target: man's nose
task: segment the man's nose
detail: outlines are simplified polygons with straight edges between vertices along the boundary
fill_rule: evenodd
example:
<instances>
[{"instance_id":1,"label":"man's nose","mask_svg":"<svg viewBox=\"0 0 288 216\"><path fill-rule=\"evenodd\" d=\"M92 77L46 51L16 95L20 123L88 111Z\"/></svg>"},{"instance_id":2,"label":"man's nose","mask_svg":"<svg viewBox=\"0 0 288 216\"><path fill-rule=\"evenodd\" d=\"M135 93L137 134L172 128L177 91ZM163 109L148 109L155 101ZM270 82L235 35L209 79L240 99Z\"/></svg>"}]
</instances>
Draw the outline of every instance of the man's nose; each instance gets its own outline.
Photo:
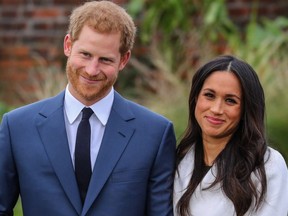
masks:
<instances>
[{"instance_id":1,"label":"man's nose","mask_svg":"<svg viewBox=\"0 0 288 216\"><path fill-rule=\"evenodd\" d=\"M99 60L97 59L93 59L90 61L89 62L86 67L86 71L90 76L94 76L98 74L100 70Z\"/></svg>"}]
</instances>

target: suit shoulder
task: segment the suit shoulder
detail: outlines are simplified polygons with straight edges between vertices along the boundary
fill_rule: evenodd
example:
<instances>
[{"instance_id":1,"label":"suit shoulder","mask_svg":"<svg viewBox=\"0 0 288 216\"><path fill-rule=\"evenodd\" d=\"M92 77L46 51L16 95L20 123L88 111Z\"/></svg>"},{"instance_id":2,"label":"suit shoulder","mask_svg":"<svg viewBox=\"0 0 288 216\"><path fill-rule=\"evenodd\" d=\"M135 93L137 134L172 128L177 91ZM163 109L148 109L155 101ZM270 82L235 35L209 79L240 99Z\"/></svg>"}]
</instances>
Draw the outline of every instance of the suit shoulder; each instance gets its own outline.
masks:
<instances>
[{"instance_id":1,"label":"suit shoulder","mask_svg":"<svg viewBox=\"0 0 288 216\"><path fill-rule=\"evenodd\" d=\"M162 115L153 111L148 108L144 106L129 100L127 100L127 102L131 110L137 117L141 116L141 117L150 119L154 119L158 121L162 121L166 123L168 122L172 122L169 119Z\"/></svg>"},{"instance_id":2,"label":"suit shoulder","mask_svg":"<svg viewBox=\"0 0 288 216\"><path fill-rule=\"evenodd\" d=\"M62 96L63 99L63 92L62 92L58 95L53 97L47 98L31 103L14 109L8 112L6 115L8 115L13 118L15 118L22 117L26 115L38 113L38 112L49 104L50 104L54 103L57 99L58 97L58 101Z\"/></svg>"}]
</instances>

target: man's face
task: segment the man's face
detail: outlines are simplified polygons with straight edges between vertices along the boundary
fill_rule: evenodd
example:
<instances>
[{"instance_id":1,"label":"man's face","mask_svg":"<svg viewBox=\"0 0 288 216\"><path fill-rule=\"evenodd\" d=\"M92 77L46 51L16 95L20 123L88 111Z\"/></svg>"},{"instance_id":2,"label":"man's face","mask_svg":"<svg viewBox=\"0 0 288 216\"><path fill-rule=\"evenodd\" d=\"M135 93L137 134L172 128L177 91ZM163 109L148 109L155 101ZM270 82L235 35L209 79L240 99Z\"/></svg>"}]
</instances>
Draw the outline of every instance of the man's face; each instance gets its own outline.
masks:
<instances>
[{"instance_id":1,"label":"man's face","mask_svg":"<svg viewBox=\"0 0 288 216\"><path fill-rule=\"evenodd\" d=\"M74 97L87 106L91 105L98 101L107 95L116 81L119 71L123 69L128 61L130 56L130 51L121 57L119 50L120 44L120 33L99 33L85 24L80 34L78 40L72 42L72 39L70 35L66 35L64 42L64 53L68 58L66 68L66 72L69 84L69 90Z\"/></svg>"}]
</instances>

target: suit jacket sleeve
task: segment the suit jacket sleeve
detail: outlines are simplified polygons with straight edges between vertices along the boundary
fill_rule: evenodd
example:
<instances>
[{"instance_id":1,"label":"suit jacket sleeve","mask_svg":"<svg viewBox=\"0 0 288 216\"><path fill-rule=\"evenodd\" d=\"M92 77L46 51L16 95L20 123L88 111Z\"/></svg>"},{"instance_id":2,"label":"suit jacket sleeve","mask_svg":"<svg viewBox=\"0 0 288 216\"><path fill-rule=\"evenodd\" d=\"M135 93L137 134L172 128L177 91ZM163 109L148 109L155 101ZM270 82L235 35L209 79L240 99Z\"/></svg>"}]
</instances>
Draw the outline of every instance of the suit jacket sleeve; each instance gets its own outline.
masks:
<instances>
[{"instance_id":1,"label":"suit jacket sleeve","mask_svg":"<svg viewBox=\"0 0 288 216\"><path fill-rule=\"evenodd\" d=\"M150 180L147 195L148 193L147 215L152 216L164 216L173 215L172 195L173 191L173 178L175 162L175 152L176 142L173 127L170 122L167 126L162 138L162 141L159 147L158 153L153 166L152 172L150 176Z\"/></svg>"},{"instance_id":2,"label":"suit jacket sleeve","mask_svg":"<svg viewBox=\"0 0 288 216\"><path fill-rule=\"evenodd\" d=\"M8 118L7 115L4 115L0 128L0 216L13 215L13 209L17 201L19 194L19 188L17 172L15 166L13 158L13 154L11 146L10 137Z\"/></svg>"}]
</instances>

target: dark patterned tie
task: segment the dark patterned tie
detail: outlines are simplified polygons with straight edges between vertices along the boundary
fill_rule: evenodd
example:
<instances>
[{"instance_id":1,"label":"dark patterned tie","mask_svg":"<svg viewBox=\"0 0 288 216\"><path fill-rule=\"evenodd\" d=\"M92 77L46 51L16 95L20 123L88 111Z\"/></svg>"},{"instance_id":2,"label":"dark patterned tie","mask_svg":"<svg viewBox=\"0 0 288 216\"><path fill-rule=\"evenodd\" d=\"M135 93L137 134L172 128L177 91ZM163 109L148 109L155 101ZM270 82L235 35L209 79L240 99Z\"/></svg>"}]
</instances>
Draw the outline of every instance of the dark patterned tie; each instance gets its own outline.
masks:
<instances>
[{"instance_id":1,"label":"dark patterned tie","mask_svg":"<svg viewBox=\"0 0 288 216\"><path fill-rule=\"evenodd\" d=\"M75 169L76 177L79 189L82 202L83 203L84 203L89 184L91 176L92 171L91 167L90 152L90 144L91 130L89 120L90 116L93 114L93 110L90 108L83 108L82 113L82 119L78 127L76 139L75 156Z\"/></svg>"}]
</instances>

